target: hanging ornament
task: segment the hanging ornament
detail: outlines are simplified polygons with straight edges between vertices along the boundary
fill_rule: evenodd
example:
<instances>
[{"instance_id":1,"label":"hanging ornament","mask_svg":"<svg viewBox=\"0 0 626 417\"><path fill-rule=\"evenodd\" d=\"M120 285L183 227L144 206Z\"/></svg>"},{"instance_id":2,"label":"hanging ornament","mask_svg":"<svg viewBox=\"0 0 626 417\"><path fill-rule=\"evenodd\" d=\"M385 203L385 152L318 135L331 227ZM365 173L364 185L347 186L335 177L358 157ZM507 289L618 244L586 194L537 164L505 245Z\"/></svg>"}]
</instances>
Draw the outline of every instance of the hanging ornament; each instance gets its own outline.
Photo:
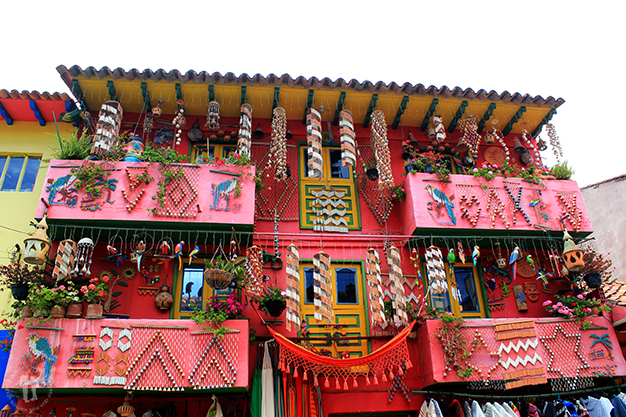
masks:
<instances>
[{"instance_id":1,"label":"hanging ornament","mask_svg":"<svg viewBox=\"0 0 626 417\"><path fill-rule=\"evenodd\" d=\"M384 307L384 296L382 288L382 283L380 267L380 260L378 252L375 249L371 248L367 250L366 257L366 277L368 288L369 304L371 315L372 326L378 325L384 329L388 325Z\"/></svg>"},{"instance_id":2,"label":"hanging ornament","mask_svg":"<svg viewBox=\"0 0 626 417\"><path fill-rule=\"evenodd\" d=\"M427 248L425 254L428 281L430 290L433 295L439 295L448 291L448 286L445 272L445 268L441 251L438 247L432 246Z\"/></svg>"},{"instance_id":3,"label":"hanging ornament","mask_svg":"<svg viewBox=\"0 0 626 417\"><path fill-rule=\"evenodd\" d=\"M76 262L72 273L71 274L71 278L75 278L81 275L87 278L91 275L90 266L92 262L93 251L94 247L94 243L92 239L86 237L78 241L77 248Z\"/></svg>"},{"instance_id":4,"label":"hanging ornament","mask_svg":"<svg viewBox=\"0 0 626 417\"><path fill-rule=\"evenodd\" d=\"M465 264L466 263L466 259L465 255L464 248L461 242L459 242L461 241L457 242L457 247L459 256L461 263Z\"/></svg>"},{"instance_id":5,"label":"hanging ornament","mask_svg":"<svg viewBox=\"0 0 626 417\"><path fill-rule=\"evenodd\" d=\"M510 152L504 141L504 135L499 130L494 127L492 133L493 135L498 141L503 148L506 156L504 160L509 161L510 157Z\"/></svg>"},{"instance_id":6,"label":"hanging ornament","mask_svg":"<svg viewBox=\"0 0 626 417\"><path fill-rule=\"evenodd\" d=\"M533 143L533 139L534 139L530 133L525 129L524 129L522 134L522 138L526 143L530 149L529 153L534 154L534 158L531 158L531 164L533 159L537 162L537 167L541 167L543 166L540 155L538 150ZM530 163L526 165L530 165Z\"/></svg>"},{"instance_id":7,"label":"hanging ornament","mask_svg":"<svg viewBox=\"0 0 626 417\"><path fill-rule=\"evenodd\" d=\"M555 156L557 163L560 163L560 160L563 156L563 152L560 141L559 137L556 132L554 125L550 124L546 124L546 128L547 132L553 152Z\"/></svg>"},{"instance_id":8,"label":"hanging ornament","mask_svg":"<svg viewBox=\"0 0 626 417\"><path fill-rule=\"evenodd\" d=\"M386 251L388 264L390 269L389 274L389 290L394 296L392 299L392 306L394 310L393 320L396 327L408 324L408 316L406 310L406 300L402 280L403 282L403 273L401 267L401 262L399 250L395 245L391 244Z\"/></svg>"},{"instance_id":9,"label":"hanging ornament","mask_svg":"<svg viewBox=\"0 0 626 417\"><path fill-rule=\"evenodd\" d=\"M175 135L176 145L180 145L181 141L182 129L186 123L186 119L184 116L183 100L177 100L177 104L179 107L178 111L173 121L176 131Z\"/></svg>"},{"instance_id":10,"label":"hanging ornament","mask_svg":"<svg viewBox=\"0 0 626 417\"><path fill-rule=\"evenodd\" d=\"M313 256L314 271L313 275L314 281L314 301L315 309L314 316L318 323L324 319L327 323L332 323L334 316L332 305L331 270L331 261L330 256L326 253L321 251Z\"/></svg>"},{"instance_id":11,"label":"hanging ornament","mask_svg":"<svg viewBox=\"0 0 626 417\"><path fill-rule=\"evenodd\" d=\"M263 291L261 285L263 274L262 251L260 247L256 246L248 247L245 265L246 273L246 279L244 283L244 287L247 295L250 297L260 297Z\"/></svg>"},{"instance_id":12,"label":"hanging ornament","mask_svg":"<svg viewBox=\"0 0 626 417\"><path fill-rule=\"evenodd\" d=\"M320 112L312 106L307 112L306 120L307 128L308 160L308 178L323 178L322 138L322 122Z\"/></svg>"},{"instance_id":13,"label":"hanging ornament","mask_svg":"<svg viewBox=\"0 0 626 417\"><path fill-rule=\"evenodd\" d=\"M285 324L288 331L292 329L292 323L294 326L294 331L297 332L300 330L300 283L299 260L299 254L297 246L291 244L286 249L286 290L286 322Z\"/></svg>"},{"instance_id":14,"label":"hanging ornament","mask_svg":"<svg viewBox=\"0 0 626 417\"><path fill-rule=\"evenodd\" d=\"M391 161L387 135L387 127L383 111L377 110L372 113L370 144L374 152L374 156L376 160L379 174L378 181L379 187L383 189L390 189L395 186L393 176L391 169Z\"/></svg>"},{"instance_id":15,"label":"hanging ornament","mask_svg":"<svg viewBox=\"0 0 626 417\"><path fill-rule=\"evenodd\" d=\"M157 102L156 106L151 109L152 116L155 118L157 118L161 116L163 111L162 110L160 106L163 101L163 99L159 98L157 101Z\"/></svg>"},{"instance_id":16,"label":"hanging ornament","mask_svg":"<svg viewBox=\"0 0 626 417\"><path fill-rule=\"evenodd\" d=\"M131 240L130 245L130 250L132 251L131 260L137 262L137 270L141 273L141 260L144 254L149 251L152 247L152 236L146 233L142 233L138 234L135 234Z\"/></svg>"},{"instance_id":17,"label":"hanging ornament","mask_svg":"<svg viewBox=\"0 0 626 417\"><path fill-rule=\"evenodd\" d=\"M285 109L281 107L276 107L273 112L271 139L272 140L268 158L267 168L271 168L273 162L275 165L275 181L287 180L286 171L287 173L286 158L287 153L286 144L286 138L287 122Z\"/></svg>"},{"instance_id":18,"label":"hanging ornament","mask_svg":"<svg viewBox=\"0 0 626 417\"><path fill-rule=\"evenodd\" d=\"M220 127L219 121L220 119L220 104L216 101L211 101L208 106L206 127L210 131L217 131Z\"/></svg>"},{"instance_id":19,"label":"hanging ornament","mask_svg":"<svg viewBox=\"0 0 626 417\"><path fill-rule=\"evenodd\" d=\"M31 264L40 265L44 264L46 261L46 256L51 246L47 233L48 226L46 221L47 215L44 214L43 218L38 222L32 235L24 240L24 262Z\"/></svg>"},{"instance_id":20,"label":"hanging ornament","mask_svg":"<svg viewBox=\"0 0 626 417\"><path fill-rule=\"evenodd\" d=\"M577 272L581 270L585 265L583 257L583 252L574 242L571 236L565 229L563 238L564 242L564 246L563 253L562 257L568 270L572 272Z\"/></svg>"},{"instance_id":21,"label":"hanging ornament","mask_svg":"<svg viewBox=\"0 0 626 417\"><path fill-rule=\"evenodd\" d=\"M443 120L441 115L434 115L433 118L433 126L435 134L435 139L438 143L442 143L446 138L445 126L443 124Z\"/></svg>"},{"instance_id":22,"label":"hanging ornament","mask_svg":"<svg viewBox=\"0 0 626 417\"><path fill-rule=\"evenodd\" d=\"M252 110L252 108L249 104L245 103L241 106L240 113L241 113L239 127L240 125L239 131L238 138L239 136L238 145L238 153L245 156L250 157L251 143Z\"/></svg>"},{"instance_id":23,"label":"hanging ornament","mask_svg":"<svg viewBox=\"0 0 626 417\"><path fill-rule=\"evenodd\" d=\"M469 115L468 117L459 121L458 126L462 133L457 146L457 150L462 153L468 150L475 154L477 154L479 148L481 137L478 131L478 126L476 120L473 115Z\"/></svg>"},{"instance_id":24,"label":"hanging ornament","mask_svg":"<svg viewBox=\"0 0 626 417\"><path fill-rule=\"evenodd\" d=\"M122 106L118 101L111 100L102 104L99 115L99 119L96 126L96 132L92 139L92 147L90 153L91 156L103 155L110 151L117 140L123 115L123 110Z\"/></svg>"},{"instance_id":25,"label":"hanging ornament","mask_svg":"<svg viewBox=\"0 0 626 417\"><path fill-rule=\"evenodd\" d=\"M67 239L60 242L57 251L54 268L52 276L56 281L66 280L70 279L70 274L75 265L77 247L76 249L76 243L69 239Z\"/></svg>"},{"instance_id":26,"label":"hanging ornament","mask_svg":"<svg viewBox=\"0 0 626 417\"><path fill-rule=\"evenodd\" d=\"M352 115L351 111L344 110L340 112L339 117L340 138L342 153L342 166L356 166L356 137Z\"/></svg>"},{"instance_id":27,"label":"hanging ornament","mask_svg":"<svg viewBox=\"0 0 626 417\"><path fill-rule=\"evenodd\" d=\"M496 242L494 245L496 246L497 250L497 256L496 263L498 267L498 268L502 269L506 268L507 263L506 259L502 256L501 250L501 246L500 242Z\"/></svg>"}]
</instances>

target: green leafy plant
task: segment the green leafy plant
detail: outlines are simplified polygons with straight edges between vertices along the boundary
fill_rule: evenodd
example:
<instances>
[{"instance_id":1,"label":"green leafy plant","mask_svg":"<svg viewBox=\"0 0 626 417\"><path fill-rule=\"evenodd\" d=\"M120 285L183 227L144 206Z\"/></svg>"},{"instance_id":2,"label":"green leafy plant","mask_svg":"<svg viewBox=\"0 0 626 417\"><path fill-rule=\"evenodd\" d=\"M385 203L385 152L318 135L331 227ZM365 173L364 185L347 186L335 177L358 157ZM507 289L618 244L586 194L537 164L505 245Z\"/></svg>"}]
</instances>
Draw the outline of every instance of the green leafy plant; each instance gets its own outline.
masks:
<instances>
[{"instance_id":1,"label":"green leafy plant","mask_svg":"<svg viewBox=\"0 0 626 417\"><path fill-rule=\"evenodd\" d=\"M37 296L45 299L52 306L56 305L66 307L70 304L80 302L79 292L74 286L73 281L67 281L66 284L55 285L51 287L46 287L42 284L35 292Z\"/></svg>"},{"instance_id":2,"label":"green leafy plant","mask_svg":"<svg viewBox=\"0 0 626 417\"><path fill-rule=\"evenodd\" d=\"M445 367L444 373L454 370L460 378L467 378L472 375L473 369L468 363L468 358L471 356L475 346L479 341L476 337L468 346L468 342L462 337L462 330L465 326L464 319L449 315L442 315L440 325L435 332L435 336L440 342L444 351Z\"/></svg>"},{"instance_id":3,"label":"green leafy plant","mask_svg":"<svg viewBox=\"0 0 626 417\"><path fill-rule=\"evenodd\" d=\"M90 304L96 304L100 303L105 296L108 289L107 284L108 280L109 280L108 276L101 277L103 278L95 277L90 279L88 284L81 286L80 291L83 300Z\"/></svg>"},{"instance_id":4,"label":"green leafy plant","mask_svg":"<svg viewBox=\"0 0 626 417\"><path fill-rule=\"evenodd\" d=\"M86 134L86 129L78 130L78 129L74 131L69 139L61 139L60 148L52 148L52 159L73 160L83 160L88 158L91 150L93 136ZM56 139L57 135L48 133Z\"/></svg>"},{"instance_id":5,"label":"green leafy plant","mask_svg":"<svg viewBox=\"0 0 626 417\"><path fill-rule=\"evenodd\" d=\"M582 319L596 314L594 310L601 311L608 311L609 307L603 304L599 301L595 299L587 299L582 293L575 296L555 296L556 304L549 299L542 304L548 313L555 317L563 317L573 319Z\"/></svg>"},{"instance_id":6,"label":"green leafy plant","mask_svg":"<svg viewBox=\"0 0 626 417\"><path fill-rule=\"evenodd\" d=\"M79 190L84 189L86 194L93 197L97 197L101 196L104 189L115 190L115 183L108 180L111 175L111 171L105 170L102 164L91 161L86 161L79 167L71 169L70 173L76 177L76 181L74 183L74 187Z\"/></svg>"},{"instance_id":7,"label":"green leafy plant","mask_svg":"<svg viewBox=\"0 0 626 417\"><path fill-rule=\"evenodd\" d=\"M410 168L410 173L424 172L427 173L433 173L437 175L442 182L449 179L451 173L448 167L446 160L439 154L431 151L419 154L418 154L404 162L405 171L402 175L406 175Z\"/></svg>"},{"instance_id":8,"label":"green leafy plant","mask_svg":"<svg viewBox=\"0 0 626 417\"><path fill-rule=\"evenodd\" d=\"M2 291L6 288L10 288L11 285L16 284L22 284L39 283L47 280L50 275L45 270L30 266L26 264L22 265L16 264L12 264L8 265L4 265L0 266L0 291Z\"/></svg>"},{"instance_id":9,"label":"green leafy plant","mask_svg":"<svg viewBox=\"0 0 626 417\"><path fill-rule=\"evenodd\" d=\"M558 180L570 180L575 173L574 169L570 166L569 166L567 161L563 161L562 163L557 163L550 169L550 173Z\"/></svg>"},{"instance_id":10,"label":"green leafy plant","mask_svg":"<svg viewBox=\"0 0 626 417\"><path fill-rule=\"evenodd\" d=\"M233 276L235 281L242 280L245 274L245 269L244 265L245 261L245 257L239 257L231 259L226 256L218 255L213 260L205 259L205 267L209 269L217 269L225 271L231 273Z\"/></svg>"},{"instance_id":11,"label":"green leafy plant","mask_svg":"<svg viewBox=\"0 0 626 417\"><path fill-rule=\"evenodd\" d=\"M391 189L391 198L397 200L401 201L405 200L406 196L406 194L405 190L403 186L397 186Z\"/></svg>"},{"instance_id":12,"label":"green leafy plant","mask_svg":"<svg viewBox=\"0 0 626 417\"><path fill-rule=\"evenodd\" d=\"M580 276L583 276L594 273L600 274L603 283L611 283L612 274L615 270L612 262L607 256L611 254L605 254L599 253L591 248L588 247L584 250L583 255L584 267L578 272Z\"/></svg>"},{"instance_id":13,"label":"green leafy plant","mask_svg":"<svg viewBox=\"0 0 626 417\"><path fill-rule=\"evenodd\" d=\"M277 301L285 303L286 292L280 288L267 286L264 290L260 297L252 297L252 301L256 302L261 310L267 313L269 313L266 303L273 301Z\"/></svg>"},{"instance_id":14,"label":"green leafy plant","mask_svg":"<svg viewBox=\"0 0 626 417\"><path fill-rule=\"evenodd\" d=\"M228 327L221 325L225 320L241 318L244 306L238 301L238 295L234 290L225 301L216 296L212 297L208 302L204 310L195 309L191 316L195 323L202 327L208 328L216 337L220 338L230 331Z\"/></svg>"}]
</instances>

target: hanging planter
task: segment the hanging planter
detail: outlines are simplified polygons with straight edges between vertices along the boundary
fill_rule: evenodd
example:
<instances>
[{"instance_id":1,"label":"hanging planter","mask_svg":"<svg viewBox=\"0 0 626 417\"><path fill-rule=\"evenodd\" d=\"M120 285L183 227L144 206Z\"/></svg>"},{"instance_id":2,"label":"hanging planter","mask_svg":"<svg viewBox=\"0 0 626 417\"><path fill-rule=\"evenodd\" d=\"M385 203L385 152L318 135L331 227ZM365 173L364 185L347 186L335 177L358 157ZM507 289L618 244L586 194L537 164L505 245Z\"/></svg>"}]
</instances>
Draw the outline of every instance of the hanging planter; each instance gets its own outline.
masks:
<instances>
[{"instance_id":1,"label":"hanging planter","mask_svg":"<svg viewBox=\"0 0 626 417\"><path fill-rule=\"evenodd\" d=\"M376 168L368 168L366 172L367 177L370 181L374 181L378 180L379 176L378 169Z\"/></svg>"},{"instance_id":2,"label":"hanging planter","mask_svg":"<svg viewBox=\"0 0 626 417\"><path fill-rule=\"evenodd\" d=\"M602 276L598 273L591 273L584 276L584 280L589 288L600 288L602 284Z\"/></svg>"},{"instance_id":3,"label":"hanging planter","mask_svg":"<svg viewBox=\"0 0 626 417\"><path fill-rule=\"evenodd\" d=\"M280 317L283 312L286 308L286 302L279 300L268 300L260 306L263 309L271 316L275 318Z\"/></svg>"},{"instance_id":4,"label":"hanging planter","mask_svg":"<svg viewBox=\"0 0 626 417\"><path fill-rule=\"evenodd\" d=\"M14 299L22 301L27 299L29 286L25 283L19 283L17 284L11 284L11 289L12 295Z\"/></svg>"}]
</instances>

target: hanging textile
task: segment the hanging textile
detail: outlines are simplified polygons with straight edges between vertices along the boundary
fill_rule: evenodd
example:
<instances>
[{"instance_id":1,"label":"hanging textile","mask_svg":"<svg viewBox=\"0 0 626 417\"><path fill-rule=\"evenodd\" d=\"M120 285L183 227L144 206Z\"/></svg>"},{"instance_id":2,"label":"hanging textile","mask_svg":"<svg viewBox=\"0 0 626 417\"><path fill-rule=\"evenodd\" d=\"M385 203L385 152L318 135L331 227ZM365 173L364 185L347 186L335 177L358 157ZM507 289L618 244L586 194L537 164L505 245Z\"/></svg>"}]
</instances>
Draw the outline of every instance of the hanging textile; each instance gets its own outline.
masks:
<instances>
[{"instance_id":1,"label":"hanging textile","mask_svg":"<svg viewBox=\"0 0 626 417\"><path fill-rule=\"evenodd\" d=\"M310 108L307 112L306 120L307 126L308 159L308 178L323 178L322 139L322 124L321 115L318 110L314 108Z\"/></svg>"},{"instance_id":2,"label":"hanging textile","mask_svg":"<svg viewBox=\"0 0 626 417\"><path fill-rule=\"evenodd\" d=\"M356 166L356 152L355 148L356 144L356 135L354 129L352 114L350 111L345 110L340 112L339 117L339 129L342 154L342 166Z\"/></svg>"},{"instance_id":3,"label":"hanging textile","mask_svg":"<svg viewBox=\"0 0 626 417\"><path fill-rule=\"evenodd\" d=\"M439 248L434 246L432 246L426 249L425 254L426 263L429 287L432 294L438 295L448 291L448 288L442 254Z\"/></svg>"},{"instance_id":4,"label":"hanging textile","mask_svg":"<svg viewBox=\"0 0 626 417\"><path fill-rule=\"evenodd\" d=\"M264 354L261 377L261 392L262 396L261 401L261 417L275 417L274 396L274 388L273 373L271 359L269 352L269 343L267 340L264 345Z\"/></svg>"},{"instance_id":5,"label":"hanging textile","mask_svg":"<svg viewBox=\"0 0 626 417\"><path fill-rule=\"evenodd\" d=\"M400 255L398 248L393 244L387 248L387 262L390 268L389 275L389 290L394 296L392 299L392 306L394 311L393 320L396 327L403 325L408 324L408 317L406 311L406 299L404 294L404 290L402 282L403 278Z\"/></svg>"},{"instance_id":6,"label":"hanging textile","mask_svg":"<svg viewBox=\"0 0 626 417\"><path fill-rule=\"evenodd\" d=\"M52 277L57 281L70 279L70 272L74 269L77 248L76 243L69 239L67 239L60 242L55 259L55 265L53 270Z\"/></svg>"},{"instance_id":7,"label":"hanging textile","mask_svg":"<svg viewBox=\"0 0 626 417\"><path fill-rule=\"evenodd\" d=\"M209 417L223 417L223 412L219 403L219 401L215 395L213 395L212 398L213 402L207 412L206 416ZM185 401L185 407L187 407L187 403Z\"/></svg>"},{"instance_id":8,"label":"hanging textile","mask_svg":"<svg viewBox=\"0 0 626 417\"><path fill-rule=\"evenodd\" d=\"M288 331L292 331L292 324L294 325L294 329L297 333L300 329L300 283L299 260L299 254L297 246L291 244L286 249L286 265L285 269L286 273L286 320L285 324Z\"/></svg>"},{"instance_id":9,"label":"hanging textile","mask_svg":"<svg viewBox=\"0 0 626 417\"><path fill-rule=\"evenodd\" d=\"M387 135L387 127L383 111L377 110L372 113L371 120L372 120L370 142L374 152L374 156L376 160L379 175L378 184L380 188L387 189L394 187L394 181L391 169L391 160Z\"/></svg>"},{"instance_id":10,"label":"hanging textile","mask_svg":"<svg viewBox=\"0 0 626 417\"><path fill-rule=\"evenodd\" d=\"M283 375L282 371L278 369L279 355L279 349L277 344L272 343L270 350L271 357L273 370L274 380L274 385L275 413L275 417L285 417L285 399L284 392Z\"/></svg>"},{"instance_id":11,"label":"hanging textile","mask_svg":"<svg viewBox=\"0 0 626 417\"><path fill-rule=\"evenodd\" d=\"M458 124L459 128L462 132L462 136L459 140L459 144L465 144L473 154L477 154L480 145L481 137L478 131L478 126L476 120L473 116L469 116L468 118L460 120Z\"/></svg>"},{"instance_id":12,"label":"hanging textile","mask_svg":"<svg viewBox=\"0 0 626 417\"><path fill-rule=\"evenodd\" d=\"M286 143L287 119L285 110L281 107L276 107L273 112L272 124L270 156L268 161L267 168L271 168L273 162L275 165L275 174L274 178L278 181L285 180L287 179L286 170L286 160L287 156Z\"/></svg>"},{"instance_id":13,"label":"hanging textile","mask_svg":"<svg viewBox=\"0 0 626 417\"><path fill-rule=\"evenodd\" d=\"M357 376L365 377L367 386L372 384L370 377L373 377L373 384L378 385L378 376L381 376L383 383L393 379L395 374L404 374L402 367L409 370L413 366L410 361L406 339L413 326L413 322L387 343L375 351L362 357L343 359L337 359L319 355L312 352L301 346L294 343L269 327L268 330L280 346L280 356L279 369L285 372L293 369L295 378L302 374L303 381L307 381L312 375L314 387L319 385L318 377L321 372L325 378L324 387L330 387L329 378L335 377L335 388L340 389L342 385L344 390L349 390L348 381L352 378L352 387L358 387Z\"/></svg>"},{"instance_id":14,"label":"hanging textile","mask_svg":"<svg viewBox=\"0 0 626 417\"><path fill-rule=\"evenodd\" d=\"M249 104L245 103L241 106L240 112L241 114L239 123L240 127L238 135L239 138L238 143L238 151L240 155L244 155L250 158L251 142L252 112L252 108Z\"/></svg>"},{"instance_id":15,"label":"hanging textile","mask_svg":"<svg viewBox=\"0 0 626 417\"><path fill-rule=\"evenodd\" d=\"M314 271L313 275L314 279L314 302L315 308L314 317L319 322L325 319L327 323L332 323L334 316L332 306L331 270L330 261L330 256L326 253L321 251L313 256Z\"/></svg>"},{"instance_id":16,"label":"hanging textile","mask_svg":"<svg viewBox=\"0 0 626 417\"><path fill-rule=\"evenodd\" d=\"M433 122L435 134L435 138L438 143L442 143L446 138L445 126L443 124L442 116L440 115L434 115L433 118Z\"/></svg>"},{"instance_id":17,"label":"hanging textile","mask_svg":"<svg viewBox=\"0 0 626 417\"><path fill-rule=\"evenodd\" d=\"M382 281L380 271L380 261L378 252L375 249L371 248L367 250L366 257L366 278L368 286L368 291L369 305L371 314L372 326L378 325L384 329L388 325L384 310L384 297L382 287Z\"/></svg>"},{"instance_id":18,"label":"hanging textile","mask_svg":"<svg viewBox=\"0 0 626 417\"><path fill-rule=\"evenodd\" d=\"M261 295L262 291L261 285L262 277L262 251L260 247L256 246L252 246L247 249L247 258L245 263L246 275L244 286L246 293L249 297L257 297Z\"/></svg>"},{"instance_id":19,"label":"hanging textile","mask_svg":"<svg viewBox=\"0 0 626 417\"><path fill-rule=\"evenodd\" d=\"M253 377L252 388L250 403L250 407L251 417L261 417L261 401L262 397L261 392L261 377L262 369L261 352L261 348L262 344L259 343L257 347L257 358L256 365Z\"/></svg>"}]
</instances>

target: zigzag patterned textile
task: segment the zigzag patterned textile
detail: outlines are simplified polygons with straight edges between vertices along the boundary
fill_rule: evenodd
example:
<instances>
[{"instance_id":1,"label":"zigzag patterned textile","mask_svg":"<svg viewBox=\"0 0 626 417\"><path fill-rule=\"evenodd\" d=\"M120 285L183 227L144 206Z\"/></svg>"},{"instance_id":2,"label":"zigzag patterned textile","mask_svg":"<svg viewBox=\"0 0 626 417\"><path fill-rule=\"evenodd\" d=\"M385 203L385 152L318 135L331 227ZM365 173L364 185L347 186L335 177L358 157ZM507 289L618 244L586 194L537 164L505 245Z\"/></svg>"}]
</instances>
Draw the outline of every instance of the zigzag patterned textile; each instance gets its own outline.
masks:
<instances>
[{"instance_id":1,"label":"zigzag patterned textile","mask_svg":"<svg viewBox=\"0 0 626 417\"><path fill-rule=\"evenodd\" d=\"M240 127L238 135L239 138L238 143L238 150L239 154L244 155L250 157L251 145L252 112L252 107L246 103L241 106L241 110L240 123L239 122Z\"/></svg>"},{"instance_id":2,"label":"zigzag patterned textile","mask_svg":"<svg viewBox=\"0 0 626 417\"><path fill-rule=\"evenodd\" d=\"M55 260L55 265L53 270L52 277L58 281L62 280L66 280L70 278L70 273L74 268L77 248L76 243L71 240L67 239L60 242Z\"/></svg>"},{"instance_id":3,"label":"zigzag patterned textile","mask_svg":"<svg viewBox=\"0 0 626 417\"><path fill-rule=\"evenodd\" d=\"M314 317L319 322L325 319L327 323L332 323L334 318L332 306L331 270L330 256L326 253L321 251L313 256L314 272L314 304L315 308Z\"/></svg>"},{"instance_id":4,"label":"zigzag patterned textile","mask_svg":"<svg viewBox=\"0 0 626 417\"><path fill-rule=\"evenodd\" d=\"M425 254L429 286L430 290L433 294L438 295L448 291L448 287L442 253L438 247L432 246L426 249Z\"/></svg>"},{"instance_id":5,"label":"zigzag patterned textile","mask_svg":"<svg viewBox=\"0 0 626 417\"><path fill-rule=\"evenodd\" d=\"M322 126L321 115L318 110L314 108L310 108L307 112L306 120L307 128L308 158L308 178L322 178L323 176L322 141Z\"/></svg>"},{"instance_id":6,"label":"zigzag patterned textile","mask_svg":"<svg viewBox=\"0 0 626 417\"><path fill-rule=\"evenodd\" d=\"M292 325L293 324L296 332L300 330L300 284L299 261L299 252L297 246L292 244L287 247L286 258L286 308L286 323L285 323L287 330L291 331Z\"/></svg>"},{"instance_id":7,"label":"zigzag patterned textile","mask_svg":"<svg viewBox=\"0 0 626 417\"><path fill-rule=\"evenodd\" d=\"M350 111L345 110L340 112L339 119L339 129L342 154L342 166L356 166L356 152L355 148L356 144L356 135L354 129L353 119Z\"/></svg>"},{"instance_id":8,"label":"zigzag patterned textile","mask_svg":"<svg viewBox=\"0 0 626 417\"><path fill-rule=\"evenodd\" d=\"M381 283L380 264L380 260L378 252L375 249L371 248L367 250L366 257L366 278L368 286L368 294L370 310L371 314L372 326L378 325L384 329L388 325L384 312L384 296Z\"/></svg>"},{"instance_id":9,"label":"zigzag patterned textile","mask_svg":"<svg viewBox=\"0 0 626 417\"><path fill-rule=\"evenodd\" d=\"M406 301L402 282L403 274L401 267L401 262L399 250L395 245L391 245L387 250L387 262L390 268L389 277L389 290L396 296L392 298L392 306L394 310L394 314L393 319L396 326L404 325L408 323L408 317L406 311Z\"/></svg>"}]
</instances>

